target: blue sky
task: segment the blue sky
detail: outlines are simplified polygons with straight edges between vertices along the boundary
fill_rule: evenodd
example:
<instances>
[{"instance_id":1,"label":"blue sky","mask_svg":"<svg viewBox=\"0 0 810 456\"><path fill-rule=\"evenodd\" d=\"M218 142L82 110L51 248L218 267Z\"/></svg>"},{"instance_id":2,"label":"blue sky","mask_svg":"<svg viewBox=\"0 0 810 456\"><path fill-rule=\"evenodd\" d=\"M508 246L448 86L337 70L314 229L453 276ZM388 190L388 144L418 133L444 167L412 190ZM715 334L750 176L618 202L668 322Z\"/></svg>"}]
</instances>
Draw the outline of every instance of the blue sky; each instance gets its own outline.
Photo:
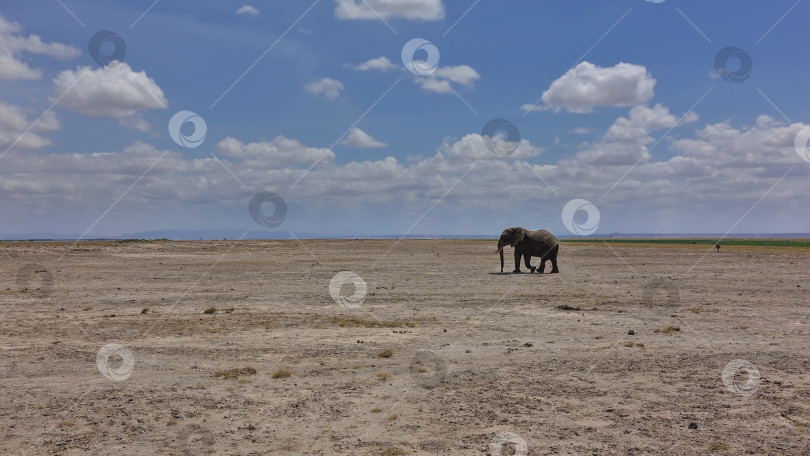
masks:
<instances>
[{"instance_id":1,"label":"blue sky","mask_svg":"<svg viewBox=\"0 0 810 456\"><path fill-rule=\"evenodd\" d=\"M0 9L0 192L4 216L0 234L44 232L115 235L145 230L241 228L299 232L385 234L413 233L496 234L505 226L545 227L561 234L628 232L807 232L806 187L810 164L795 144L807 125L810 88L803 21L810 12L807 2L651 1L337 0L301 1L95 2L64 0L51 2L6 1ZM169 120L179 111L191 111L206 121L206 135L200 147L185 148L174 141L168 131ZM423 76L408 72L400 56L404 45L415 37L430 41L440 53L439 66ZM288 207L281 225L261 228L248 214L250 199L261 190L279 194ZM715 56L728 45L740 48L754 64L742 82L728 82L715 68ZM91 38L102 29L116 33L127 45L122 61L100 65L87 50ZM495 117L509 121L520 131L520 141L504 145L512 153L500 156L488 149L481 128ZM574 223L566 224L564 208L572 200L585 200L598 209L598 221L583 210L573 212ZM731 58L725 70L734 75L740 61ZM495 131L496 144L509 139ZM101 53L114 49L108 41Z\"/></svg>"}]
</instances>

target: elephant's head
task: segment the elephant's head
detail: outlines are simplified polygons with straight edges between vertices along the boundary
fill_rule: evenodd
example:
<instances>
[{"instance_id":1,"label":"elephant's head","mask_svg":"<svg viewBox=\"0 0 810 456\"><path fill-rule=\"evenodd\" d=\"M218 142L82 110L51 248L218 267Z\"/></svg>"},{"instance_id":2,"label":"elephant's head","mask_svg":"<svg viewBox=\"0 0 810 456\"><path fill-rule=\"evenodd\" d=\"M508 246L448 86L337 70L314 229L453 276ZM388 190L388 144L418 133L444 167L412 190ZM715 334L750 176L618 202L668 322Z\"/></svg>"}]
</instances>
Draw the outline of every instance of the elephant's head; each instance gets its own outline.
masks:
<instances>
[{"instance_id":1,"label":"elephant's head","mask_svg":"<svg viewBox=\"0 0 810 456\"><path fill-rule=\"evenodd\" d=\"M503 272L504 262L503 248L507 245L514 247L523 241L526 236L526 230L521 227L512 227L504 230L499 238L497 251L500 255L501 268L501 272Z\"/></svg>"}]
</instances>

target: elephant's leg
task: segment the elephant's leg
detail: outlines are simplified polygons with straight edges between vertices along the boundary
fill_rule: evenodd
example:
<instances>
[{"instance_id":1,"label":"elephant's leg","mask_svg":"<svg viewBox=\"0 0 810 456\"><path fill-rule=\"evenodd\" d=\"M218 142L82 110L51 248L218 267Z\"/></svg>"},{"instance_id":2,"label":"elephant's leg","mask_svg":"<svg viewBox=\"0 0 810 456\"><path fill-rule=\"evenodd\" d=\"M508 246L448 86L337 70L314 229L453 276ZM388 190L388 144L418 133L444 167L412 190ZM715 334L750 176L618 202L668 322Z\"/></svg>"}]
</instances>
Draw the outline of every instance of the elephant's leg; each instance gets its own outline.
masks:
<instances>
[{"instance_id":1,"label":"elephant's leg","mask_svg":"<svg viewBox=\"0 0 810 456\"><path fill-rule=\"evenodd\" d=\"M530 271L530 273L534 273L534 272L536 268L531 266L530 262L531 256L528 252L523 254L525 264L526 266Z\"/></svg>"},{"instance_id":2,"label":"elephant's leg","mask_svg":"<svg viewBox=\"0 0 810 456\"><path fill-rule=\"evenodd\" d=\"M552 268L551 273L559 273L559 270L557 264L557 258L556 251L555 253L551 258Z\"/></svg>"},{"instance_id":3,"label":"elephant's leg","mask_svg":"<svg viewBox=\"0 0 810 456\"><path fill-rule=\"evenodd\" d=\"M520 262L522 254L522 252L517 248L515 248L514 251L515 269L512 273L521 273L520 266Z\"/></svg>"},{"instance_id":4,"label":"elephant's leg","mask_svg":"<svg viewBox=\"0 0 810 456\"><path fill-rule=\"evenodd\" d=\"M546 259L541 259L541 262L538 268L538 272L542 274L543 273L544 273L546 261Z\"/></svg>"}]
</instances>

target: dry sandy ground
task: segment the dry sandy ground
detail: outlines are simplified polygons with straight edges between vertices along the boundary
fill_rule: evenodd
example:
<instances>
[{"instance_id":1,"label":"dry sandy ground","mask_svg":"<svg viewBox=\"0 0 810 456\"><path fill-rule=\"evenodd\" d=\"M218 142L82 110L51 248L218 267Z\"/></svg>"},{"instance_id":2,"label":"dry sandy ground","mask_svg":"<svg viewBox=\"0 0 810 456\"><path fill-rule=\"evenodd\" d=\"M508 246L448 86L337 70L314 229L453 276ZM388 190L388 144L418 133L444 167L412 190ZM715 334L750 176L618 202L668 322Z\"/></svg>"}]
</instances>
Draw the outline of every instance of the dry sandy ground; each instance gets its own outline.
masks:
<instances>
[{"instance_id":1,"label":"dry sandy ground","mask_svg":"<svg viewBox=\"0 0 810 456\"><path fill-rule=\"evenodd\" d=\"M559 274L500 274L494 241L310 241L1 244L0 454L344 454L348 455L631 454L810 454L810 331L808 311L810 250L725 248L719 254L698 245L675 248L562 244ZM367 293L358 301L363 283L343 285L337 303L330 295L330 282L339 271L352 271L365 281ZM216 373L240 368L226 379Z\"/></svg>"}]
</instances>

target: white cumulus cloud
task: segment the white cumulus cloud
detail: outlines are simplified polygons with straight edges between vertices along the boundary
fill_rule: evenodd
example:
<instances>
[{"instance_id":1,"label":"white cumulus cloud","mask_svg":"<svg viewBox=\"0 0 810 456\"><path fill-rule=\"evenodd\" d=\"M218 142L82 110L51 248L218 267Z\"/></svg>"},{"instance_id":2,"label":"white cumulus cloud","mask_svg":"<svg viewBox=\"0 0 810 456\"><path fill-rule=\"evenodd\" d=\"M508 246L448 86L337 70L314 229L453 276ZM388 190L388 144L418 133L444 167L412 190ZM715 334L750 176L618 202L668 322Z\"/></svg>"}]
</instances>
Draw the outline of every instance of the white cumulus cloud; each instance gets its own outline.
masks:
<instances>
[{"instance_id":1,"label":"white cumulus cloud","mask_svg":"<svg viewBox=\"0 0 810 456\"><path fill-rule=\"evenodd\" d=\"M679 118L671 114L667 108L659 104L651 108L646 106L637 106L631 109L628 117L621 117L617 118L599 142L592 144L588 143L576 156L577 164L582 165L588 165L623 166L648 161L651 157L647 146L657 141L650 134L655 131L697 121L698 115L691 111Z\"/></svg>"},{"instance_id":2,"label":"white cumulus cloud","mask_svg":"<svg viewBox=\"0 0 810 456\"><path fill-rule=\"evenodd\" d=\"M328 100L333 100L339 97L341 92L345 87L342 82L329 78L323 78L318 81L310 83L305 86L305 90L310 93L316 95L324 95Z\"/></svg>"},{"instance_id":3,"label":"white cumulus cloud","mask_svg":"<svg viewBox=\"0 0 810 456\"><path fill-rule=\"evenodd\" d=\"M337 5L335 12L337 18L345 20L361 19L374 20L393 18L401 18L415 20L435 21L445 18L445 10L442 0L335 0Z\"/></svg>"},{"instance_id":4,"label":"white cumulus cloud","mask_svg":"<svg viewBox=\"0 0 810 456\"><path fill-rule=\"evenodd\" d=\"M334 153L330 149L307 147L297 140L289 139L283 136L279 136L271 141L252 142L246 144L232 137L227 137L216 145L217 152L224 157L242 161L241 165L252 164L260 164L264 166L279 166L284 165L293 167L297 165L310 165L317 161L322 165L328 165L334 161Z\"/></svg>"},{"instance_id":5,"label":"white cumulus cloud","mask_svg":"<svg viewBox=\"0 0 810 456\"><path fill-rule=\"evenodd\" d=\"M535 146L525 139L521 139L517 144L516 148L507 155L499 155L489 149L483 137L479 133L467 134L462 138L452 143L446 142L438 149L442 154L446 155L448 159L456 160L479 159L484 160L505 160L526 159L540 155L545 150L541 147ZM494 143L503 143L507 139L499 134L491 138Z\"/></svg>"},{"instance_id":6,"label":"white cumulus cloud","mask_svg":"<svg viewBox=\"0 0 810 456\"><path fill-rule=\"evenodd\" d=\"M351 129L346 138L342 143L342 144L353 147L368 148L378 148L387 146L387 144L377 140L359 128L356 127Z\"/></svg>"},{"instance_id":7,"label":"white cumulus cloud","mask_svg":"<svg viewBox=\"0 0 810 456\"><path fill-rule=\"evenodd\" d=\"M467 65L440 67L432 74L426 77L417 77L413 80L424 90L430 92L443 94L453 92L451 82L456 83L466 88L473 88L475 81L481 78L480 74L474 69Z\"/></svg>"},{"instance_id":8,"label":"white cumulus cloud","mask_svg":"<svg viewBox=\"0 0 810 456\"><path fill-rule=\"evenodd\" d=\"M252 5L248 5L246 4L237 9L236 14L246 15L257 16L260 14L260 11Z\"/></svg>"},{"instance_id":9,"label":"white cumulus cloud","mask_svg":"<svg viewBox=\"0 0 810 456\"><path fill-rule=\"evenodd\" d=\"M594 107L603 106L614 106L621 107L641 105L652 99L656 82L643 66L625 63L620 63L612 67L600 67L588 62L582 62L552 83L542 96L542 104L537 106L525 105L521 108L526 111L551 109L555 111L565 110L569 112L578 113L592 112Z\"/></svg>"},{"instance_id":10,"label":"white cumulus cloud","mask_svg":"<svg viewBox=\"0 0 810 456\"><path fill-rule=\"evenodd\" d=\"M372 71L372 70L385 72L398 68L387 57L383 56L377 58L371 59L353 67L355 69L361 71Z\"/></svg>"},{"instance_id":11,"label":"white cumulus cloud","mask_svg":"<svg viewBox=\"0 0 810 456\"><path fill-rule=\"evenodd\" d=\"M50 140L37 134L43 132L61 130L61 125L53 111L47 111L37 122L37 116L28 117L34 112L18 106L0 101L0 154L12 146L16 149L27 150L38 150L53 143Z\"/></svg>"},{"instance_id":12,"label":"white cumulus cloud","mask_svg":"<svg viewBox=\"0 0 810 456\"><path fill-rule=\"evenodd\" d=\"M74 47L60 43L44 43L38 35L23 36L19 34L23 29L18 23L9 21L0 14L0 80L9 80L24 79L31 80L42 79L42 70L32 68L18 58L21 53L44 54L63 60L70 59L80 55L80 50Z\"/></svg>"},{"instance_id":13,"label":"white cumulus cloud","mask_svg":"<svg viewBox=\"0 0 810 456\"><path fill-rule=\"evenodd\" d=\"M145 71L135 72L126 63L112 62L108 65L94 70L89 67L79 67L75 70L64 70L54 79L55 90L51 100L61 107L89 116L121 119L134 115L137 111L147 109L164 109L169 106L162 90L152 78L148 77Z\"/></svg>"}]
</instances>

